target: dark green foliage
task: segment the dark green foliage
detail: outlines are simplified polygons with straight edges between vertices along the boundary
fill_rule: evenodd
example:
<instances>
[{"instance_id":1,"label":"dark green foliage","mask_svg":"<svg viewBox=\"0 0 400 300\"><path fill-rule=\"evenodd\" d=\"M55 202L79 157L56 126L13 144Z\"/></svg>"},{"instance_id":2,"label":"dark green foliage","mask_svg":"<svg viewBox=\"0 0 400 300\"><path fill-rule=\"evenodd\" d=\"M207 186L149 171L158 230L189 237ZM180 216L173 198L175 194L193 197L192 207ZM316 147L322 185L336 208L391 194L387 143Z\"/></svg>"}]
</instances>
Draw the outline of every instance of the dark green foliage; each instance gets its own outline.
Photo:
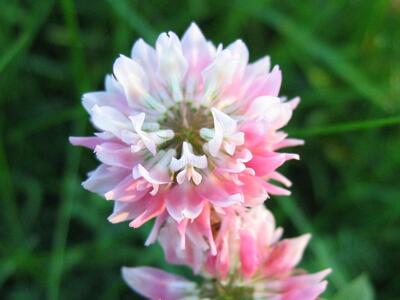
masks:
<instances>
[{"instance_id":1,"label":"dark green foliage","mask_svg":"<svg viewBox=\"0 0 400 300\"><path fill-rule=\"evenodd\" d=\"M28 1L0 1L0 188L1 192L0 247L0 299L138 299L120 279L120 266L150 265L191 275L189 270L166 265L159 246L144 248L143 243L151 224L135 231L125 224L111 225L105 220L113 204L83 190L79 184L96 164L91 152L70 146L67 141L68 135L83 135L92 132L87 117L80 104L80 97L83 92L102 88L104 75L111 72L113 62L119 53L129 54L131 45L140 36L152 44L159 32L170 29L180 34L195 19L209 39L226 44L240 37L247 43L253 60L267 54L271 55L273 63L281 66L284 76L282 94L302 97L302 102L288 128L289 133L306 139L306 145L298 150L303 160L289 163L284 172L294 182L292 198L269 199L267 206L276 214L279 224L286 228L286 237L311 232L314 236L301 266L311 271L333 267L328 291L324 296L329 299L372 299L374 290L377 299L397 299L400 292L400 234L400 134L400 2L396 0L321 1L317 0L289 1L202 1L144 1L110 0L106 1L34 0ZM362 273L368 275L351 282Z\"/></svg>"}]
</instances>

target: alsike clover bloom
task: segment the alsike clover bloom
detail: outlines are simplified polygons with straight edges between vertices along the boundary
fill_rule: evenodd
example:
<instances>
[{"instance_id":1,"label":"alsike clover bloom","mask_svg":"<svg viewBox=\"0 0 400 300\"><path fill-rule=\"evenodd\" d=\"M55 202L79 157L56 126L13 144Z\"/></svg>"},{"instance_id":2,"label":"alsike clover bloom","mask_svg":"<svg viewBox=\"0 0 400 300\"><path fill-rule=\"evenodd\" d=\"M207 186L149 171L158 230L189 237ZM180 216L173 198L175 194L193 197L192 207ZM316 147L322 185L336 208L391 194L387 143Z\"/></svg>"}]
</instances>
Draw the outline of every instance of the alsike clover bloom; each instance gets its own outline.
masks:
<instances>
[{"instance_id":1,"label":"alsike clover bloom","mask_svg":"<svg viewBox=\"0 0 400 300\"><path fill-rule=\"evenodd\" d=\"M177 228L167 221L160 232L159 241L164 251L168 263L190 266L196 273L203 276L203 283L197 284L181 277L151 267L122 268L122 273L127 284L138 293L149 299L175 300L184 299L244 299L283 300L315 300L325 289L328 283L323 279L331 272L330 268L312 275L297 267L303 255L306 246L311 236L306 234L299 237L281 240L283 228L276 228L274 217L264 206L260 205L249 210L242 207L229 208L223 215L218 215L217 225L214 231L216 246L219 252L215 255L203 245L207 244L189 231L186 248L179 247Z\"/></svg>"},{"instance_id":2,"label":"alsike clover bloom","mask_svg":"<svg viewBox=\"0 0 400 300\"><path fill-rule=\"evenodd\" d=\"M196 220L207 210L213 212L237 205L249 207L260 204L271 195L285 195L289 193L288 189L270 182L275 181L288 188L291 182L278 172L277 168L290 159L298 159L298 155L278 152L281 148L303 144L301 140L287 138L287 134L280 130L288 123L299 100L287 101L279 96L281 73L278 67L270 68L270 59L265 57L249 65L249 54L245 44L239 39L224 49L221 44L217 47L205 39L198 27L193 23L180 40L173 32L160 34L154 49L140 39L133 46L131 57L121 55L114 63L113 74L106 77L105 90L83 95L83 105L89 114L96 131L92 137L70 137L71 144L92 148L101 165L90 174L82 186L115 202L114 211L109 219L112 223L131 221L130 226L137 227L157 216L156 226L160 226L169 216L183 232L188 220Z\"/></svg>"}]
</instances>

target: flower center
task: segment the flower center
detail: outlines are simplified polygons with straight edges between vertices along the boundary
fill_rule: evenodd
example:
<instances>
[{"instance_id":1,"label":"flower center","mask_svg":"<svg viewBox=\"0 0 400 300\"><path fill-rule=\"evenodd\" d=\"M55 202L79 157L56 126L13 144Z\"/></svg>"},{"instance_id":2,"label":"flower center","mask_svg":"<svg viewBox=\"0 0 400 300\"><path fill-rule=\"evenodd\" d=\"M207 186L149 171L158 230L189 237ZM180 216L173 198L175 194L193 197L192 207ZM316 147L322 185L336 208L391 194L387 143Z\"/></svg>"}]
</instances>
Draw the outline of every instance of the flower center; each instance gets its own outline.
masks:
<instances>
[{"instance_id":1,"label":"flower center","mask_svg":"<svg viewBox=\"0 0 400 300\"><path fill-rule=\"evenodd\" d=\"M202 299L229 300L235 299L248 300L253 299L254 288L250 286L237 285L234 278L231 277L226 285L220 282L221 281L215 280L205 281L202 286L200 297Z\"/></svg>"},{"instance_id":2,"label":"flower center","mask_svg":"<svg viewBox=\"0 0 400 300\"><path fill-rule=\"evenodd\" d=\"M165 114L163 120L159 123L164 127L174 131L174 138L167 142L163 148L175 148L179 156L182 149L182 145L185 141L191 144L197 154L202 154L204 141L200 134L200 129L214 126L213 125L213 120L209 109L203 106L196 108L189 102L185 101L177 104L169 109L168 113Z\"/></svg>"}]
</instances>

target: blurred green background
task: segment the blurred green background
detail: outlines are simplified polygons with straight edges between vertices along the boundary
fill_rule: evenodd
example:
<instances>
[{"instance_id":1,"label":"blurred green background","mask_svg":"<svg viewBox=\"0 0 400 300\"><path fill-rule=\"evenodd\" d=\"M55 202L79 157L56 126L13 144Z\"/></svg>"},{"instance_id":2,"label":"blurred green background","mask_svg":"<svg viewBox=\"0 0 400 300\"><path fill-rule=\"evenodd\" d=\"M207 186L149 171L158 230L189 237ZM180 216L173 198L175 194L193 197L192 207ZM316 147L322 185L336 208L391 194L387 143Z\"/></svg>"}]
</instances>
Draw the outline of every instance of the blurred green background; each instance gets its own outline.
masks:
<instances>
[{"instance_id":1,"label":"blurred green background","mask_svg":"<svg viewBox=\"0 0 400 300\"><path fill-rule=\"evenodd\" d=\"M104 75L111 72L114 59L121 53L128 55L132 44L139 36L153 44L158 33L169 30L182 34L192 20L197 22L209 39L225 45L240 37L247 43L253 60L267 54L282 68L284 77L282 94L291 97L300 95L303 100L287 130L294 136L304 138L307 144L299 149L302 161L288 163L284 171L294 182L292 197L271 198L266 205L277 215L278 224L284 226L288 237L308 232L314 235L301 266L313 271L332 266L329 288L324 298L338 300L400 299L400 179L400 0L386 0L220 1L127 1L75 1L71 0L9 1L0 0L0 177L1 202L0 213L0 299L139 299L124 284L120 277L120 266L149 265L191 273L184 269L167 266L158 245L144 249L143 242L150 226L134 231L125 224L111 225L105 220L112 209L112 204L82 189L80 183L97 163L90 151L71 147L67 141L67 136L89 134L92 130L79 100L83 92L102 89Z\"/></svg>"}]
</instances>

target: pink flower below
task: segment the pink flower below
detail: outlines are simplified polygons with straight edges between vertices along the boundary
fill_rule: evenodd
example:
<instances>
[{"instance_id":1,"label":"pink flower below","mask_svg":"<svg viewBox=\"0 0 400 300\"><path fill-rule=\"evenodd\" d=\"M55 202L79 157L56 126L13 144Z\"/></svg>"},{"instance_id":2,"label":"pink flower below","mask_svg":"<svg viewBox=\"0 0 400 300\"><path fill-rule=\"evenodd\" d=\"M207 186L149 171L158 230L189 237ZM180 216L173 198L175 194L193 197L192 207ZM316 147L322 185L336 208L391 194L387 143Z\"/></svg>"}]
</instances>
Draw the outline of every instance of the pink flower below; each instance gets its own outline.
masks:
<instances>
[{"instance_id":1,"label":"pink flower below","mask_svg":"<svg viewBox=\"0 0 400 300\"><path fill-rule=\"evenodd\" d=\"M297 268L310 237L309 233L296 238L280 240L283 229L275 227L275 221L271 213L261 205L250 210L237 207L228 212L224 211L224 217L213 211L215 243L216 252L210 249L203 236L195 235L199 230L192 228L199 225L194 223L187 225L188 238L184 250L178 242L179 231L175 225L168 221L160 230L159 241L163 248L167 261L170 263L190 266L196 273L206 278L212 278L216 280L206 280L203 285L180 290L181 294L176 299L202 299L208 295L215 297L220 293L230 293L235 296L239 293L245 293L249 299L288 300L314 300L325 290L327 282L322 280L330 273L330 269L310 275L303 270ZM133 289L150 299L155 299L151 293L152 289L142 289L143 285L138 286L135 280L136 276L144 279L149 270L140 268L126 268L124 272L124 278ZM166 293L159 299L169 299L169 290L161 288L158 290ZM186 282L181 286L188 287L190 283L179 278L177 282ZM152 285L153 278L149 277L148 286ZM153 283L158 286L158 282Z\"/></svg>"}]
</instances>

